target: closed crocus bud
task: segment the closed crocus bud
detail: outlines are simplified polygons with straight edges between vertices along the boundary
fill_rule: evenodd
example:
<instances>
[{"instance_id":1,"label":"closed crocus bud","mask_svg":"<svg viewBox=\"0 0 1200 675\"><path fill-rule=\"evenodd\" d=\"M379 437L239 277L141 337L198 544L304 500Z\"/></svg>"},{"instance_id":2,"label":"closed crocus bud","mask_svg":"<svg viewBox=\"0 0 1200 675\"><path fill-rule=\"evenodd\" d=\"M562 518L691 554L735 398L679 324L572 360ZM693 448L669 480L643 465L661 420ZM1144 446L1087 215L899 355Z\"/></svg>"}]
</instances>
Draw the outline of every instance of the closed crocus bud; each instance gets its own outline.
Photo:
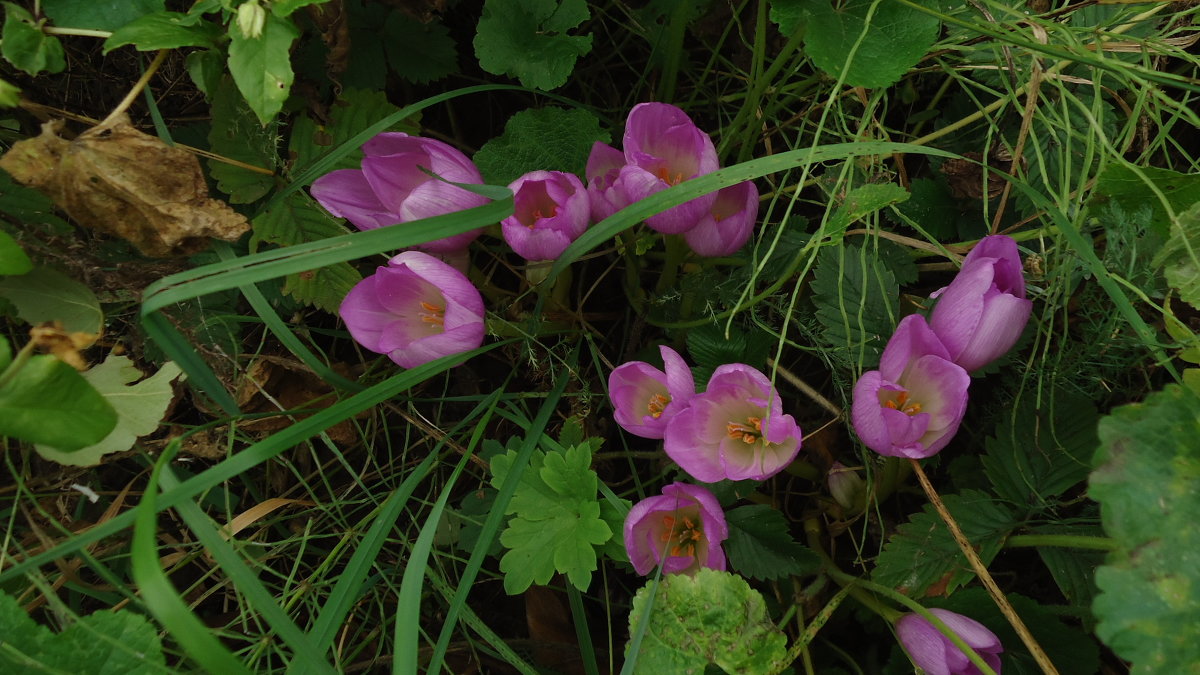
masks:
<instances>
[{"instance_id":1,"label":"closed crocus bud","mask_svg":"<svg viewBox=\"0 0 1200 675\"><path fill-rule=\"evenodd\" d=\"M932 456L947 444L956 432L965 411L970 376L963 368L951 361L946 350L921 315L909 315L902 320L882 353L879 370L865 372L854 387L851 417L855 431L867 447L886 456L921 458Z\"/></svg>"},{"instance_id":2,"label":"closed crocus bud","mask_svg":"<svg viewBox=\"0 0 1200 675\"><path fill-rule=\"evenodd\" d=\"M623 192L617 184L621 169L625 164L625 156L621 151L601 142L595 142L589 155L586 166L586 174L591 207L591 217L593 222L599 222L628 205Z\"/></svg>"},{"instance_id":3,"label":"closed crocus bud","mask_svg":"<svg viewBox=\"0 0 1200 675\"><path fill-rule=\"evenodd\" d=\"M766 375L745 364L726 364L717 368L709 380L706 391L693 397L686 408L671 419L664 434L664 452L696 480L712 483L722 480L763 480L783 470L797 455L801 446L801 430L790 415L783 414L781 401Z\"/></svg>"},{"instance_id":4,"label":"closed crocus bud","mask_svg":"<svg viewBox=\"0 0 1200 675\"><path fill-rule=\"evenodd\" d=\"M1008 236L996 235L983 238L965 259L962 268L950 285L934 294L939 300L931 316L930 325L947 350L951 359L968 371L977 370L1006 353L1019 338L1031 314L1032 302L1027 299L1021 262L1015 241Z\"/></svg>"},{"instance_id":5,"label":"closed crocus bud","mask_svg":"<svg viewBox=\"0 0 1200 675\"><path fill-rule=\"evenodd\" d=\"M664 574L684 573L691 574L703 567L722 571L726 570L726 558L720 543L728 538L728 527L719 503L712 493L703 487L681 483L674 483L665 487L661 496L650 497L634 505L627 516L624 525L624 542L630 561L639 575L649 575L657 565L662 565Z\"/></svg>"},{"instance_id":6,"label":"closed crocus bud","mask_svg":"<svg viewBox=\"0 0 1200 675\"><path fill-rule=\"evenodd\" d=\"M508 186L514 192L514 214L501 222L503 238L517 254L529 261L554 260L587 229L591 215L589 196L580 179L572 174L556 171L535 171L526 174Z\"/></svg>"},{"instance_id":7,"label":"closed crocus bud","mask_svg":"<svg viewBox=\"0 0 1200 675\"><path fill-rule=\"evenodd\" d=\"M827 482L830 493L836 502L849 513L858 513L865 508L866 485L855 470L849 468L838 462L834 462L828 473Z\"/></svg>"},{"instance_id":8,"label":"closed crocus bud","mask_svg":"<svg viewBox=\"0 0 1200 675\"><path fill-rule=\"evenodd\" d=\"M312 196L333 215L345 218L362 231L460 211L485 204L486 198L450 183L482 184L482 176L471 160L450 145L438 140L411 136L403 133L391 132L377 135L362 146L365 154L361 170L348 169L334 171L316 180L311 187ZM420 244L417 248L438 253L462 251L481 231L472 231Z\"/></svg>"},{"instance_id":9,"label":"closed crocus bud","mask_svg":"<svg viewBox=\"0 0 1200 675\"><path fill-rule=\"evenodd\" d=\"M617 423L628 432L641 437L655 439L663 438L667 423L679 412L684 409L695 394L694 379L688 366L681 356L669 346L659 346L664 363L664 370L660 370L649 364L641 361L627 362L613 370L608 381L610 399L614 407L614 417Z\"/></svg>"},{"instance_id":10,"label":"closed crocus bud","mask_svg":"<svg viewBox=\"0 0 1200 675\"><path fill-rule=\"evenodd\" d=\"M623 141L623 149L626 161L617 178L627 203L633 203L689 179L715 171L719 166L715 148L709 136L698 129L682 109L663 103L643 103L634 107L628 116ZM708 194L678 205L647 219L646 224L652 229L665 234L679 234L694 227L711 212L716 195Z\"/></svg>"},{"instance_id":11,"label":"closed crocus bud","mask_svg":"<svg viewBox=\"0 0 1200 675\"><path fill-rule=\"evenodd\" d=\"M708 257L726 256L736 252L750 237L758 214L759 196L756 186L750 180L718 191L710 212L700 220L697 225L683 234L684 240L697 255Z\"/></svg>"},{"instance_id":12,"label":"closed crocus bud","mask_svg":"<svg viewBox=\"0 0 1200 675\"><path fill-rule=\"evenodd\" d=\"M480 293L462 273L431 255L417 251L407 251L399 254L351 289L340 306L339 313L353 338L367 350L387 355L401 367L412 368L444 356L469 351L481 345L485 334L484 307Z\"/></svg>"},{"instance_id":13,"label":"closed crocus bud","mask_svg":"<svg viewBox=\"0 0 1200 675\"><path fill-rule=\"evenodd\" d=\"M982 671L970 661L964 652L956 646L925 618L918 614L905 614L896 621L895 628L899 640L914 664L930 675L979 675ZM999 639L987 628L973 619L950 611L939 609L929 609L932 613L974 650L997 675L1001 673L1000 653L1004 651Z\"/></svg>"}]
</instances>

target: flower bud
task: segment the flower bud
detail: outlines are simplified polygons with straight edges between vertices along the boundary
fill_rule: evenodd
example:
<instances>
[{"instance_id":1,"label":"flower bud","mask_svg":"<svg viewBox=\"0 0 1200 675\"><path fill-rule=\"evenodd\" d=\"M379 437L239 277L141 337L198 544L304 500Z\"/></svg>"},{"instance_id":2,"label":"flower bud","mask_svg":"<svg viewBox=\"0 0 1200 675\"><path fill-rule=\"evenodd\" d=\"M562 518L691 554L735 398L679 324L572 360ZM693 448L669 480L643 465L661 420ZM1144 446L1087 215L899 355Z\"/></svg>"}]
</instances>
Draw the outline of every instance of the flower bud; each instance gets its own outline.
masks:
<instances>
[{"instance_id":1,"label":"flower bud","mask_svg":"<svg viewBox=\"0 0 1200 675\"><path fill-rule=\"evenodd\" d=\"M838 462L834 462L828 473L827 482L830 493L834 499L847 513L854 514L864 511L866 492L866 485L855 470L849 468Z\"/></svg>"},{"instance_id":2,"label":"flower bud","mask_svg":"<svg viewBox=\"0 0 1200 675\"><path fill-rule=\"evenodd\" d=\"M266 19L266 12L257 0L252 0L244 3L237 8L236 23L243 36L249 39L256 39L261 37Z\"/></svg>"},{"instance_id":3,"label":"flower bud","mask_svg":"<svg viewBox=\"0 0 1200 675\"><path fill-rule=\"evenodd\" d=\"M978 675L979 669L971 663L965 653L956 646L931 623L919 614L912 613L903 615L894 623L897 637L914 664L930 675ZM944 623L968 645L999 675L1001 671L1000 653L1004 651L999 639L983 625L971 618L943 609L928 610Z\"/></svg>"}]
</instances>

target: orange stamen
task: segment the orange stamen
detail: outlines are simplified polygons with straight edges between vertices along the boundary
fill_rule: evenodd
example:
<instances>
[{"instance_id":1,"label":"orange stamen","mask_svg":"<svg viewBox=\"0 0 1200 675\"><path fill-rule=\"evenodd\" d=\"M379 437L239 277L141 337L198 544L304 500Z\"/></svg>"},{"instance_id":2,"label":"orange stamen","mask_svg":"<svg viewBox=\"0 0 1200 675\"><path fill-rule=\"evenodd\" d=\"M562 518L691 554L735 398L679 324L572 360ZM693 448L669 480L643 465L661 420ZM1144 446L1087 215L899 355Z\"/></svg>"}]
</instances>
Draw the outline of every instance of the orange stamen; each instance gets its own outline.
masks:
<instances>
[{"instance_id":1,"label":"orange stamen","mask_svg":"<svg viewBox=\"0 0 1200 675\"><path fill-rule=\"evenodd\" d=\"M666 406L673 400L668 396L660 394L654 394L650 399L647 405L648 412L653 418L658 419L663 413Z\"/></svg>"},{"instance_id":2,"label":"orange stamen","mask_svg":"<svg viewBox=\"0 0 1200 675\"><path fill-rule=\"evenodd\" d=\"M422 322L440 326L444 326L444 318L445 308L441 306L427 302L421 300L420 307L426 311L417 314Z\"/></svg>"},{"instance_id":3,"label":"orange stamen","mask_svg":"<svg viewBox=\"0 0 1200 675\"><path fill-rule=\"evenodd\" d=\"M727 435L733 439L738 439L747 444L752 444L761 440L761 418L755 417L747 417L747 424L733 422L727 423Z\"/></svg>"}]
</instances>

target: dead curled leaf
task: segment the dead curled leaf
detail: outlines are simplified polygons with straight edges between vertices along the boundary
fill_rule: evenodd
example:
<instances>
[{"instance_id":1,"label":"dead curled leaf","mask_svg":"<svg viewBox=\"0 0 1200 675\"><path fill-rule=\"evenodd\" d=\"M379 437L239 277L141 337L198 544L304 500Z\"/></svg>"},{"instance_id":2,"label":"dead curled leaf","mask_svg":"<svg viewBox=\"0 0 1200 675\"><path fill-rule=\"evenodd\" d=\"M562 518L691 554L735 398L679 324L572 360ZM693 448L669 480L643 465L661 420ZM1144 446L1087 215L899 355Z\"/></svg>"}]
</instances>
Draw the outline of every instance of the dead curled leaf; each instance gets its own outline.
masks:
<instances>
[{"instance_id":1,"label":"dead curled leaf","mask_svg":"<svg viewBox=\"0 0 1200 675\"><path fill-rule=\"evenodd\" d=\"M79 224L126 239L148 257L162 257L191 254L207 248L211 237L233 242L248 230L248 221L222 201L211 199L197 157L134 128L124 114L111 121L99 124L69 142L60 135L64 123L60 119L45 123L40 136L18 142L0 160L0 166L21 183L47 195Z\"/></svg>"}]
</instances>

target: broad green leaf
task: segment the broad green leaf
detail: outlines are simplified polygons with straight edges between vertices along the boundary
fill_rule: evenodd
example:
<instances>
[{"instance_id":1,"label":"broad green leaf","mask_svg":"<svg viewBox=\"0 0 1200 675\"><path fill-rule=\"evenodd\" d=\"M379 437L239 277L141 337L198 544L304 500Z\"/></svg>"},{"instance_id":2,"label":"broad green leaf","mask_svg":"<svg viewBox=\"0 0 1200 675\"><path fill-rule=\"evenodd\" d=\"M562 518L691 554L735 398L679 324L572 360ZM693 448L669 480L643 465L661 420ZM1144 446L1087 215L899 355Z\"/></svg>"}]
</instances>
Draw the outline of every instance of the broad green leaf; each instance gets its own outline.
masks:
<instances>
[{"instance_id":1,"label":"broad green leaf","mask_svg":"<svg viewBox=\"0 0 1200 675\"><path fill-rule=\"evenodd\" d=\"M597 118L588 111L548 107L521 111L515 114L507 121L503 134L485 143L473 157L487 183L507 185L526 173L535 170L557 170L583 176L592 146L597 141L608 143L612 137L601 129Z\"/></svg>"},{"instance_id":2,"label":"broad green leaf","mask_svg":"<svg viewBox=\"0 0 1200 675\"><path fill-rule=\"evenodd\" d=\"M43 224L53 227L57 232L65 234L73 231L72 227L55 214L55 206L50 199L38 191L15 182L7 172L0 170L0 212L7 214L15 221L26 225Z\"/></svg>"},{"instance_id":3,"label":"broad green leaf","mask_svg":"<svg viewBox=\"0 0 1200 675\"><path fill-rule=\"evenodd\" d=\"M230 79L224 78L212 95L212 125L209 132L210 149L216 154L264 169L274 170L277 159L278 123L273 120L265 125L257 124L253 113ZM216 181L218 189L229 195L229 202L239 204L254 202L266 194L275 184L275 177L223 162L209 159L208 164L209 172Z\"/></svg>"},{"instance_id":4,"label":"broad green leaf","mask_svg":"<svg viewBox=\"0 0 1200 675\"><path fill-rule=\"evenodd\" d=\"M290 58L290 49L299 32L290 20L268 13L260 36L251 38L242 34L235 24L231 26L228 64L231 73L240 90L261 123L265 125L273 119L281 108L289 93L294 78Z\"/></svg>"},{"instance_id":5,"label":"broad green leaf","mask_svg":"<svg viewBox=\"0 0 1200 675\"><path fill-rule=\"evenodd\" d=\"M346 234L346 230L335 219L322 209L305 193L297 191L262 213L252 221L253 236L256 241L265 241L282 245L293 245ZM330 312L336 312L345 296L362 278L355 268L348 263L342 262L329 266L286 276L283 291L298 301L315 306Z\"/></svg>"},{"instance_id":6,"label":"broad green leaf","mask_svg":"<svg viewBox=\"0 0 1200 675\"><path fill-rule=\"evenodd\" d=\"M9 341L2 335L0 335L0 374L10 365L12 358L12 350Z\"/></svg>"},{"instance_id":7,"label":"broad green leaf","mask_svg":"<svg viewBox=\"0 0 1200 675\"><path fill-rule=\"evenodd\" d=\"M24 275L33 269L32 262L19 244L4 230L0 229L0 275Z\"/></svg>"},{"instance_id":8,"label":"broad green leaf","mask_svg":"<svg viewBox=\"0 0 1200 675\"><path fill-rule=\"evenodd\" d=\"M14 66L31 75L36 75L41 72L58 73L66 67L64 52L61 44L57 38L42 31L40 25L27 10L11 2L4 2L5 14L4 23L0 33L0 54Z\"/></svg>"},{"instance_id":9,"label":"broad green leaf","mask_svg":"<svg viewBox=\"0 0 1200 675\"><path fill-rule=\"evenodd\" d=\"M1151 185L1161 192L1176 215L1200 201L1200 174L1186 174L1162 168L1146 166L1133 167L1123 164L1109 164L1099 175L1087 203L1090 213L1096 213L1103 206L1111 202L1117 203L1125 213L1133 213L1144 207L1151 209L1150 224L1154 231L1164 238L1170 236L1171 224L1167 211L1163 204L1151 190Z\"/></svg>"},{"instance_id":10,"label":"broad green leaf","mask_svg":"<svg viewBox=\"0 0 1200 675\"><path fill-rule=\"evenodd\" d=\"M1084 624L1090 628L1093 622L1090 610L1096 592L1095 581L1095 571L1103 562L1105 554L1103 551L1044 546L1038 546L1037 551L1063 595L1071 605L1079 608L1084 616ZM1099 525L1082 524L1078 525L1053 524L1031 529L1029 534L1041 534L1087 536L1104 536Z\"/></svg>"},{"instance_id":11,"label":"broad green leaf","mask_svg":"<svg viewBox=\"0 0 1200 675\"><path fill-rule=\"evenodd\" d=\"M929 51L937 37L940 25L937 18L898 2L871 0L849 0L836 6L828 0L820 0L809 5L805 44L806 50L817 66L836 79L845 71L844 84L879 89L895 83Z\"/></svg>"},{"instance_id":12,"label":"broad green leaf","mask_svg":"<svg viewBox=\"0 0 1200 675\"><path fill-rule=\"evenodd\" d=\"M708 664L715 664L728 673L771 673L773 664L784 659L786 652L786 638L770 619L762 596L739 577L730 573L704 568L692 576L680 574L664 576L653 593L654 583L645 585L634 597L629 617L629 635L637 635L646 623L639 653L626 655L627 660L637 659L633 672L654 675L665 673L703 673ZM648 616L646 610L652 597L654 602Z\"/></svg>"},{"instance_id":13,"label":"broad green leaf","mask_svg":"<svg viewBox=\"0 0 1200 675\"><path fill-rule=\"evenodd\" d=\"M695 365L691 368L697 389L703 390L714 370L721 365L733 363L743 363L758 367L763 367L775 340L763 330L755 329L747 332L737 325L730 326L727 333L724 323L719 324L707 324L688 332L686 340L689 353Z\"/></svg>"},{"instance_id":14,"label":"broad green leaf","mask_svg":"<svg viewBox=\"0 0 1200 675\"><path fill-rule=\"evenodd\" d=\"M830 217L825 226L824 235L834 243L840 242L849 226L868 215L893 204L904 202L910 197L910 193L899 185L887 183L861 185L847 193L843 202Z\"/></svg>"},{"instance_id":15,"label":"broad green leaf","mask_svg":"<svg viewBox=\"0 0 1200 675\"><path fill-rule=\"evenodd\" d=\"M770 4L769 19L776 24L781 34L788 37L805 26L805 20L808 14L807 9L810 4L809 0L772 0Z\"/></svg>"},{"instance_id":16,"label":"broad green leaf","mask_svg":"<svg viewBox=\"0 0 1200 675\"><path fill-rule=\"evenodd\" d=\"M959 223L962 219L954 198L944 178L940 177L936 179L920 178L911 181L909 186L911 198L897 207L900 213L909 218L925 232L939 241L955 240L960 236Z\"/></svg>"},{"instance_id":17,"label":"broad green leaf","mask_svg":"<svg viewBox=\"0 0 1200 675\"><path fill-rule=\"evenodd\" d=\"M170 383L182 373L173 362L167 362L157 373L136 384L131 384L144 376L128 357L110 355L105 361L84 373L83 377L111 404L117 414L117 424L109 434L98 443L70 452L64 452L47 445L38 444L34 447L42 457L62 464L76 466L91 466L99 464L103 455L129 450L139 437L154 433L175 395Z\"/></svg>"},{"instance_id":18,"label":"broad green leaf","mask_svg":"<svg viewBox=\"0 0 1200 675\"><path fill-rule=\"evenodd\" d=\"M219 26L196 16L175 12L162 11L142 16L128 24L117 29L104 43L104 54L126 45L134 45L138 51L150 51L183 47L202 47L214 49L218 47L222 37L222 32Z\"/></svg>"},{"instance_id":19,"label":"broad green leaf","mask_svg":"<svg viewBox=\"0 0 1200 675\"><path fill-rule=\"evenodd\" d=\"M383 33L385 54L392 70L407 80L417 84L423 84L438 80L458 71L456 44L445 26L438 22L423 23L402 12L391 12L384 26Z\"/></svg>"},{"instance_id":20,"label":"broad green leaf","mask_svg":"<svg viewBox=\"0 0 1200 675\"><path fill-rule=\"evenodd\" d=\"M732 571L753 579L776 579L815 572L820 566L820 560L811 550L794 540L788 532L788 523L781 512L766 505L756 504L733 509L725 514L729 530L729 537L723 544Z\"/></svg>"},{"instance_id":21,"label":"broad green leaf","mask_svg":"<svg viewBox=\"0 0 1200 675\"><path fill-rule=\"evenodd\" d=\"M287 17L298 9L314 4L319 4L327 2L329 0L273 0L270 6L271 12L282 17Z\"/></svg>"},{"instance_id":22,"label":"broad green leaf","mask_svg":"<svg viewBox=\"0 0 1200 675\"><path fill-rule=\"evenodd\" d=\"M1133 663L1133 674L1195 672L1200 656L1200 568L1194 559L1200 548L1200 489L1200 443L1200 396L1189 389L1169 384L1164 390L1150 395L1144 402L1120 407L1099 422L1100 446L1096 453L1088 494L1100 503L1104 530L1121 545L1095 573L1100 593L1094 600L1093 611L1099 621L1095 633L1120 657Z\"/></svg>"},{"instance_id":23,"label":"broad green leaf","mask_svg":"<svg viewBox=\"0 0 1200 675\"><path fill-rule=\"evenodd\" d=\"M109 31L114 31L147 14L164 10L166 0L55 0L42 0L41 4L43 11L57 27L63 27Z\"/></svg>"},{"instance_id":24,"label":"broad green leaf","mask_svg":"<svg viewBox=\"0 0 1200 675\"><path fill-rule=\"evenodd\" d=\"M38 267L23 275L0 278L0 297L6 298L16 307L19 318L34 325L49 321L60 321L67 332L76 332L98 335L103 329L103 314L95 294L86 286L50 268Z\"/></svg>"},{"instance_id":25,"label":"broad green leaf","mask_svg":"<svg viewBox=\"0 0 1200 675\"><path fill-rule=\"evenodd\" d=\"M375 123L399 111L397 107L388 102L385 92L346 88L330 108L328 125L320 126L307 116L298 116L292 126L289 144L289 154L292 158L292 172L304 170L313 162L346 142ZM404 132L415 135L419 133L418 117L414 115L391 126L385 131ZM354 150L343 157L329 169L360 168L362 150Z\"/></svg>"},{"instance_id":26,"label":"broad green leaf","mask_svg":"<svg viewBox=\"0 0 1200 675\"><path fill-rule=\"evenodd\" d=\"M858 364L867 369L875 367L899 319L899 288L894 276L869 247L865 249L855 245L826 247L820 251L811 286L816 310L815 316L821 327L820 335L830 349L828 353L837 356L847 364Z\"/></svg>"},{"instance_id":27,"label":"broad green leaf","mask_svg":"<svg viewBox=\"0 0 1200 675\"><path fill-rule=\"evenodd\" d=\"M574 36L567 33L591 17L585 0L495 0L485 0L482 16L478 23L474 46L480 66L490 74L515 76L527 87L550 90L563 85L573 70L576 59L591 51L592 36Z\"/></svg>"},{"instance_id":28,"label":"broad green leaf","mask_svg":"<svg viewBox=\"0 0 1200 675\"><path fill-rule=\"evenodd\" d=\"M66 451L72 451L100 441L116 426L117 415L111 404L72 367L51 355L32 356L0 390L0 436L7 436L35 443L49 444Z\"/></svg>"},{"instance_id":29,"label":"broad green leaf","mask_svg":"<svg viewBox=\"0 0 1200 675\"><path fill-rule=\"evenodd\" d=\"M1160 252L1155 256L1154 266L1162 266L1164 275L1169 285L1179 291L1179 297L1195 308L1200 308L1200 200L1186 212L1179 214L1172 226L1170 238Z\"/></svg>"},{"instance_id":30,"label":"broad green leaf","mask_svg":"<svg viewBox=\"0 0 1200 675\"><path fill-rule=\"evenodd\" d=\"M141 615L131 611L99 611L76 620L60 633L56 634L29 617L17 601L4 593L0 593L0 635L4 636L4 649L0 649L0 672L54 672L87 673L91 675L141 675L149 673L164 673L167 669L157 628Z\"/></svg>"},{"instance_id":31,"label":"broad green leaf","mask_svg":"<svg viewBox=\"0 0 1200 675\"><path fill-rule=\"evenodd\" d=\"M931 505L927 504L922 512L915 515L889 538L878 558L872 578L875 582L896 588L915 598L950 594L974 577L974 573L942 520ZM1018 524L1012 513L999 502L982 492L967 489L960 494L944 495L944 503L986 566L1001 549L1004 540Z\"/></svg>"}]
</instances>

